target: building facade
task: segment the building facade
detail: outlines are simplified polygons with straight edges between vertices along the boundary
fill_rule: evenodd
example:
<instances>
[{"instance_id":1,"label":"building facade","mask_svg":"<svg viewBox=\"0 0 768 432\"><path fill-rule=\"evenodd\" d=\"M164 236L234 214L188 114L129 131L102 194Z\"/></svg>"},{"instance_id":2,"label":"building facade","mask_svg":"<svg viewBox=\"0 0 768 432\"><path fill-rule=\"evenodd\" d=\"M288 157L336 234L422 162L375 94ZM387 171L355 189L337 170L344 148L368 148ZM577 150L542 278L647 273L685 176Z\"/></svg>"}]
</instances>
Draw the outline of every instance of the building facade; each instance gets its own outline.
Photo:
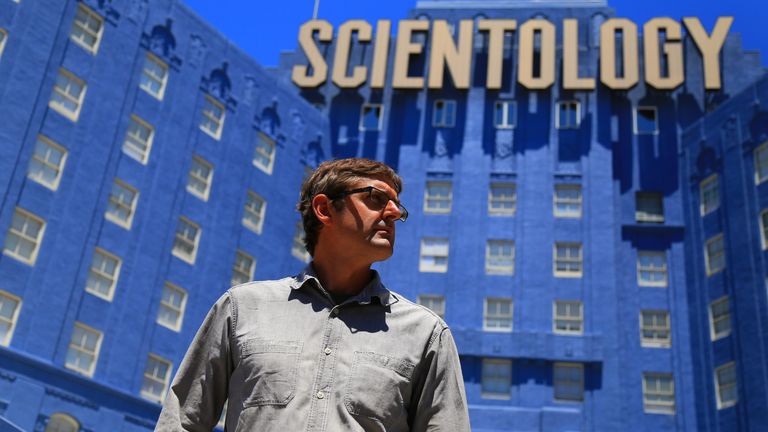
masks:
<instances>
[{"instance_id":1,"label":"building facade","mask_svg":"<svg viewBox=\"0 0 768 432\"><path fill-rule=\"evenodd\" d=\"M738 35L729 34L720 53L721 89L705 90L704 59L690 35L682 38L683 85L660 91L643 81L620 91L597 82L595 89L573 90L564 84L566 20L575 20L579 77L601 77L601 26L618 15L601 0L556 0L419 1L409 15L420 29L409 40L424 48L409 57L407 76L424 78L436 72L430 64L433 35L442 32L457 41L471 31L470 85L464 89L447 70L440 87L399 88L392 83L399 33L396 22L386 50L383 84L342 88L329 78L318 86L300 88L291 82L294 66L308 63L301 50L283 55L279 69L267 72L177 1L6 1L0 5L0 111L7 123L0 130L0 228L4 241L0 264L0 421L22 430L151 430L169 381L206 310L230 284L296 273L306 259L293 207L302 177L323 159L361 155L393 165L406 181L401 200L412 215L400 228L394 257L378 266L388 287L440 313L452 328L460 353L473 431L760 430L768 426L766 245L768 156L768 89L758 54L742 51ZM539 90L522 84L519 34L524 23L547 21L554 30L554 81ZM503 33L500 89L488 88L490 33L477 30L483 20L517 20L517 30ZM361 65L373 70L375 50L353 36L346 72ZM549 38L541 31L532 33L533 78L542 76ZM314 36L324 61L333 67L338 43ZM671 76L673 58L664 56L661 69Z\"/></svg>"}]
</instances>

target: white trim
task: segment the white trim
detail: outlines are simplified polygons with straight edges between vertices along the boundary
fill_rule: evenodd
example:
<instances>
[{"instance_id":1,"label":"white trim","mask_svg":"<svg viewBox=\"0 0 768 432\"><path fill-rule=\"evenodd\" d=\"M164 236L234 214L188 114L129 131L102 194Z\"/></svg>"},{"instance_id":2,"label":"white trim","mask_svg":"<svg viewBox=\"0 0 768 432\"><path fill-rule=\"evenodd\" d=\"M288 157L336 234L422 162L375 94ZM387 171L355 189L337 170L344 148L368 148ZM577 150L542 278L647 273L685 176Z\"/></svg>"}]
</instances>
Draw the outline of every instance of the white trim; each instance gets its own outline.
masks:
<instances>
[{"instance_id":1,"label":"white trim","mask_svg":"<svg viewBox=\"0 0 768 432\"><path fill-rule=\"evenodd\" d=\"M490 332L498 332L509 333L513 331L514 327L514 304L511 298L499 297L487 297L484 299L483 320L483 331ZM505 304L508 304L509 308L509 314L495 313L493 315L489 314L489 307L492 302L494 303L496 309L498 309ZM504 322L504 323L508 322L509 326L489 326L489 320L494 320Z\"/></svg>"},{"instance_id":2,"label":"white trim","mask_svg":"<svg viewBox=\"0 0 768 432\"><path fill-rule=\"evenodd\" d=\"M568 362L553 362L552 373L553 399L557 401L566 401L579 402L584 400L584 366L582 363ZM579 394L577 398L567 397L558 397L558 389L557 370L558 368L567 369L577 369L579 372L579 377L578 386ZM560 381L561 385L570 387L574 382L570 380L566 380L565 382Z\"/></svg>"},{"instance_id":3,"label":"white trim","mask_svg":"<svg viewBox=\"0 0 768 432\"><path fill-rule=\"evenodd\" d=\"M516 213L517 201L517 192L516 183L512 182L491 182L489 187L488 198L488 214L494 216L511 216ZM505 195L494 198L494 193L493 195L494 188L500 189L503 188L511 188L512 194L509 198ZM494 201L500 204L507 203L511 203L511 208L501 208L494 209L493 206Z\"/></svg>"},{"instance_id":4,"label":"white trim","mask_svg":"<svg viewBox=\"0 0 768 432\"><path fill-rule=\"evenodd\" d=\"M70 31L70 40L71 40L91 54L95 55L98 51L99 46L103 35L104 27L104 19L102 17L82 3L79 3L76 13L73 19L72 27ZM77 36L76 33L77 29L85 35L95 38L93 45L90 45L85 41L83 36ZM98 28L95 32L91 29L87 25L91 18L98 23ZM82 11L85 16L86 20L85 24L78 21L78 17Z\"/></svg>"},{"instance_id":5,"label":"white trim","mask_svg":"<svg viewBox=\"0 0 768 432\"><path fill-rule=\"evenodd\" d=\"M19 232L13 229L12 221L6 236L3 248L3 253L31 266L35 264L45 232L46 226L45 220L19 207L16 207L13 217L20 217L24 218L24 226L26 227L28 218L40 224L41 226L35 238L30 237L24 232ZM31 257L25 257L18 254L16 250L11 251L5 247L5 243L7 243L10 235L18 236L23 241L27 241L34 244Z\"/></svg>"},{"instance_id":6,"label":"white trim","mask_svg":"<svg viewBox=\"0 0 768 432\"><path fill-rule=\"evenodd\" d=\"M643 406L645 413L675 415L676 408L675 393L675 384L673 375L671 373L643 372L642 376ZM648 381L653 379L655 384L663 380L669 380L671 391L663 391L655 388L650 390L648 387ZM654 396L659 397L672 398L671 402L652 400L647 399Z\"/></svg>"},{"instance_id":7,"label":"white trim","mask_svg":"<svg viewBox=\"0 0 768 432\"><path fill-rule=\"evenodd\" d=\"M452 181L427 181L424 191L424 205L423 209L425 214L448 214L451 212L453 195L452 190ZM433 194L432 188L440 188L442 187L447 187L448 192L447 197L437 194ZM441 203L448 203L446 208L440 206Z\"/></svg>"},{"instance_id":8,"label":"white trim","mask_svg":"<svg viewBox=\"0 0 768 432\"><path fill-rule=\"evenodd\" d=\"M136 210L139 196L139 191L117 177L113 181L113 187L110 191L107 207L104 214L106 219L130 231L132 223ZM133 194L133 197L129 205L117 200L117 199L113 193L115 185ZM126 220L124 220L117 216L112 212L110 212L110 205L112 204L116 207L127 210L128 216Z\"/></svg>"},{"instance_id":9,"label":"white trim","mask_svg":"<svg viewBox=\"0 0 768 432\"><path fill-rule=\"evenodd\" d=\"M145 366L142 378L142 384L140 393L143 398L160 403L164 400L172 374L173 364L172 362L153 353L149 353ZM163 364L167 367L166 373L164 377L158 377L152 374L148 375L147 370L151 360L152 361ZM163 392L159 395L145 391L144 387L147 380L157 384L159 383L163 385Z\"/></svg>"},{"instance_id":10,"label":"white trim","mask_svg":"<svg viewBox=\"0 0 768 432\"><path fill-rule=\"evenodd\" d=\"M554 334L569 335L582 335L584 332L584 311L583 302L579 300L555 300L552 304L552 330ZM563 315L558 314L558 305L563 305L567 312ZM558 329L558 323L564 324L565 329ZM572 312L575 306L579 314L574 315ZM579 327L575 331L569 327L575 327L575 326Z\"/></svg>"},{"instance_id":11,"label":"white trim","mask_svg":"<svg viewBox=\"0 0 768 432\"><path fill-rule=\"evenodd\" d=\"M444 237L423 237L420 242L419 261L419 272L428 272L445 273L448 269L450 249L449 239ZM436 259L444 259L445 264L426 263L424 259L431 256L433 262ZM425 241L434 243L430 245L425 245ZM427 252L424 248L428 248ZM445 253L442 254L444 248Z\"/></svg>"},{"instance_id":12,"label":"white trim","mask_svg":"<svg viewBox=\"0 0 768 432\"><path fill-rule=\"evenodd\" d=\"M455 100L447 99L436 99L433 103L432 127L437 128L451 128L455 126L457 104ZM438 119L438 110L437 106L438 102L443 104L442 113L442 118ZM447 107L452 106L452 116L448 115L449 111Z\"/></svg>"},{"instance_id":13,"label":"white trim","mask_svg":"<svg viewBox=\"0 0 768 432\"><path fill-rule=\"evenodd\" d=\"M498 239L490 239L486 241L485 268L485 274L506 275L513 275L515 270L515 263L516 253L514 240ZM492 246L504 247L508 246L511 247L511 254L508 256L503 254L499 255L492 255ZM501 260L505 261L510 260L511 262L509 265L497 266L492 265L491 260Z\"/></svg>"},{"instance_id":14,"label":"white trim","mask_svg":"<svg viewBox=\"0 0 768 432\"><path fill-rule=\"evenodd\" d=\"M717 174L713 174L700 182L699 186L700 210L700 215L704 216L717 210L720 206L719 179ZM716 201L713 205L705 206L708 201L706 198L707 196L716 197L711 200ZM713 183L715 187L712 187Z\"/></svg>"},{"instance_id":15,"label":"white trim","mask_svg":"<svg viewBox=\"0 0 768 432\"><path fill-rule=\"evenodd\" d=\"M442 295L428 294L417 295L417 303L429 309L442 318L445 318L445 296Z\"/></svg>"},{"instance_id":16,"label":"white trim","mask_svg":"<svg viewBox=\"0 0 768 432\"><path fill-rule=\"evenodd\" d=\"M0 338L0 346L9 346L12 340L13 336L20 312L22 303L22 298L0 289L0 307L2 304L2 297L16 303L11 316L9 320L1 316L0 317L0 322L3 322L9 325L8 331L3 338Z\"/></svg>"},{"instance_id":17,"label":"white trim","mask_svg":"<svg viewBox=\"0 0 768 432\"><path fill-rule=\"evenodd\" d=\"M663 251L637 250L636 273L638 286L651 287L668 287L668 270L666 253ZM642 267L641 256L654 257L662 257L662 267L656 267L652 265L647 267ZM645 280L641 277L642 273L654 273L663 274L663 280L658 281L652 280Z\"/></svg>"},{"instance_id":18,"label":"white trim","mask_svg":"<svg viewBox=\"0 0 768 432\"><path fill-rule=\"evenodd\" d=\"M27 171L27 177L53 191L57 190L65 167L68 155L67 149L44 135L38 134L32 154L29 163ZM37 148L39 144L47 146L61 154L60 161L58 165L51 163L48 159L49 153L47 148L45 152L47 159L40 159L37 154ZM33 175L32 170L33 162L45 169L47 168L56 172L56 176L51 183L46 182L40 175Z\"/></svg>"},{"instance_id":19,"label":"white trim","mask_svg":"<svg viewBox=\"0 0 768 432\"><path fill-rule=\"evenodd\" d=\"M557 218L575 218L577 219L582 217L583 197L582 187L580 184L566 183L557 183L554 188L553 195L553 215ZM573 191L578 192L578 198L572 199L566 196L559 196L558 192ZM577 206L579 211L564 210L559 212L558 205L573 206Z\"/></svg>"},{"instance_id":20,"label":"white trim","mask_svg":"<svg viewBox=\"0 0 768 432\"><path fill-rule=\"evenodd\" d=\"M633 133L636 135L658 135L659 131L658 124L659 117L658 116L658 111L657 107L653 106L636 106L633 110ZM650 132L648 131L642 131L642 132L638 130L638 112L641 110L652 110L654 114L654 130Z\"/></svg>"},{"instance_id":21,"label":"white trim","mask_svg":"<svg viewBox=\"0 0 768 432\"><path fill-rule=\"evenodd\" d=\"M494 107L493 118L493 124L496 129L512 129L516 128L517 118L517 106L516 101L512 100L504 99L500 99L495 101ZM502 113L502 122L497 124L496 117L496 112L499 108L501 105ZM509 118L509 110L510 106L514 106L514 112L512 118L512 122L510 125L507 121Z\"/></svg>"},{"instance_id":22,"label":"white trim","mask_svg":"<svg viewBox=\"0 0 768 432\"><path fill-rule=\"evenodd\" d=\"M244 207L243 216L241 221L244 226L257 234L261 234L262 233L266 212L267 201L260 195L248 189ZM256 202L260 203L259 211L257 212L252 209L249 205L252 202ZM247 216L249 215L258 220L258 224L254 224Z\"/></svg>"},{"instance_id":23,"label":"white trim","mask_svg":"<svg viewBox=\"0 0 768 432\"><path fill-rule=\"evenodd\" d=\"M103 299L109 302L112 302L119 277L122 264L122 260L117 256L97 246L94 251L86 280L85 291L93 295ZM114 263L115 268L112 274L105 272L100 268L94 268L94 263L99 254L103 259L112 260ZM106 293L104 293L95 289L89 285L92 275L95 277L109 282Z\"/></svg>"},{"instance_id":24,"label":"white trim","mask_svg":"<svg viewBox=\"0 0 768 432\"><path fill-rule=\"evenodd\" d=\"M580 101L576 100L564 100L558 101L555 105L555 125L557 130L566 129L579 129L581 122L581 105ZM575 105L576 111L576 124L561 124L560 113L561 107L565 105Z\"/></svg>"},{"instance_id":25,"label":"white trim","mask_svg":"<svg viewBox=\"0 0 768 432\"><path fill-rule=\"evenodd\" d=\"M481 365L481 380L480 384L481 398L487 399L506 400L510 399L511 397L510 393L512 388L512 361L508 359L488 358L483 358ZM495 365L506 366L505 370L509 370L509 376L508 385L509 391L504 393L498 392L489 392L483 390L484 372L486 365Z\"/></svg>"},{"instance_id":26,"label":"white trim","mask_svg":"<svg viewBox=\"0 0 768 432\"><path fill-rule=\"evenodd\" d=\"M71 350L75 350L94 357L92 361L87 369L80 369L77 365L67 363L67 359L65 359L65 366L66 368L83 374L87 376L92 377L95 371L99 356L101 344L103 339L103 332L79 322L75 322L72 333L71 333L67 351L67 358ZM90 351L82 346L77 345L73 345L72 337L76 328L79 328L89 335L93 335L97 338L95 346L93 351Z\"/></svg>"},{"instance_id":27,"label":"white trim","mask_svg":"<svg viewBox=\"0 0 768 432\"><path fill-rule=\"evenodd\" d=\"M217 141L221 139L226 115L226 111L224 105L209 95L205 95L203 106L201 110L201 120L199 124L199 129ZM211 108L217 108L221 113L220 117L216 117L214 110ZM216 125L216 130L211 129L211 125Z\"/></svg>"},{"instance_id":28,"label":"white trim","mask_svg":"<svg viewBox=\"0 0 768 432\"><path fill-rule=\"evenodd\" d=\"M581 278L583 274L583 247L581 242L555 242L553 249L553 273L555 277L572 278ZM578 251L578 257L573 257L569 256L561 258L558 258L558 248L574 249L575 247ZM578 264L578 271L568 270L558 270L558 259L564 264L571 264L573 263Z\"/></svg>"},{"instance_id":29,"label":"white trim","mask_svg":"<svg viewBox=\"0 0 768 432\"><path fill-rule=\"evenodd\" d=\"M81 111L87 89L86 83L75 75L64 68L59 68L57 78L54 83L48 106L63 116L74 122L77 122ZM82 88L78 97L71 96L67 90L72 83ZM61 98L75 105L75 109L71 110L58 101L53 98L57 95ZM66 78L66 87L62 88L58 86L58 77Z\"/></svg>"},{"instance_id":30,"label":"white trim","mask_svg":"<svg viewBox=\"0 0 768 432\"><path fill-rule=\"evenodd\" d=\"M214 166L199 155L193 155L188 174L186 189L189 193L205 202L207 201L210 195L214 173ZM208 170L208 176L204 177L195 171L196 163L201 167ZM202 193L192 185L196 182L204 186L204 190Z\"/></svg>"},{"instance_id":31,"label":"white trim","mask_svg":"<svg viewBox=\"0 0 768 432\"><path fill-rule=\"evenodd\" d=\"M762 183L768 179L768 140L756 148L753 153L753 157L755 184L758 185ZM766 165L764 168L760 163L760 154L766 154ZM762 167L767 175L761 177L761 169Z\"/></svg>"},{"instance_id":32,"label":"white trim","mask_svg":"<svg viewBox=\"0 0 768 432\"><path fill-rule=\"evenodd\" d=\"M718 410L728 408L737 404L738 402L738 378L736 374L735 367L735 360L727 363L716 368L714 372L714 378L716 390L716 396L717 408ZM724 383L720 383L719 374L723 369L733 368L734 382L728 384L736 389L736 399L723 402L721 398L721 387Z\"/></svg>"},{"instance_id":33,"label":"white trim","mask_svg":"<svg viewBox=\"0 0 768 432\"><path fill-rule=\"evenodd\" d=\"M233 266L232 275L230 285L237 285L253 281L256 264L256 259L251 255L240 249L236 250L235 260ZM241 268L237 265L241 259L249 263L248 267L247 269ZM240 277L240 280L236 280L236 277Z\"/></svg>"},{"instance_id":34,"label":"white trim","mask_svg":"<svg viewBox=\"0 0 768 432\"><path fill-rule=\"evenodd\" d=\"M135 114L131 114L121 149L123 153L144 165L147 164L152 147L154 135L154 127L150 124ZM141 131L146 133L147 137L143 138L140 134L131 131L132 128L137 128ZM141 147L144 147L143 151Z\"/></svg>"},{"instance_id":35,"label":"white trim","mask_svg":"<svg viewBox=\"0 0 768 432\"><path fill-rule=\"evenodd\" d=\"M169 69L166 63L150 52L147 51L139 82L139 87L146 92L158 100L162 101L166 90L169 74ZM147 69L148 62L153 64L163 71L162 76L158 76ZM159 88L156 92L151 86L146 84L145 80L158 84Z\"/></svg>"},{"instance_id":36,"label":"white trim","mask_svg":"<svg viewBox=\"0 0 768 432\"><path fill-rule=\"evenodd\" d=\"M765 209L760 212L758 223L759 221L761 244L763 250L768 249L768 222L768 209Z\"/></svg>"},{"instance_id":37,"label":"white trim","mask_svg":"<svg viewBox=\"0 0 768 432\"><path fill-rule=\"evenodd\" d=\"M199 247L201 232L201 227L184 216L180 216L174 238L174 241L172 250L172 254L178 258L192 265L194 265ZM195 229L195 236L192 240L185 238L179 236L179 226L183 223ZM189 254L179 250L176 246L177 242L181 242L187 244L191 244L192 248L192 252Z\"/></svg>"},{"instance_id":38,"label":"white trim","mask_svg":"<svg viewBox=\"0 0 768 432\"><path fill-rule=\"evenodd\" d=\"M724 237L722 233L712 237L705 242L704 251L706 272L707 276L711 276L722 271L726 268L725 255L725 248ZM710 246L717 242L721 242L721 249L720 247L723 262L722 267L714 269L711 266L712 257L710 257Z\"/></svg>"},{"instance_id":39,"label":"white trim","mask_svg":"<svg viewBox=\"0 0 768 432\"><path fill-rule=\"evenodd\" d=\"M665 310L641 310L639 316L639 324L641 347L662 348L670 348L672 343L671 338L671 315L669 311ZM666 331L667 335L666 338L659 338L657 337L645 338L645 331L652 332L655 336ZM653 324L646 327L644 317L647 314L653 318ZM662 315L666 322L666 326L659 326L657 323L657 318Z\"/></svg>"},{"instance_id":40,"label":"white trim","mask_svg":"<svg viewBox=\"0 0 768 432\"><path fill-rule=\"evenodd\" d=\"M256 143L254 150L254 156L252 160L253 165L270 176L273 172L277 148L275 140L274 140L263 132L257 132ZM267 147L269 147L269 151L263 150ZM266 165L264 159L268 161Z\"/></svg>"},{"instance_id":41,"label":"white trim","mask_svg":"<svg viewBox=\"0 0 768 432\"><path fill-rule=\"evenodd\" d=\"M182 328L188 295L186 290L170 282L166 281L163 286L161 293L158 310L156 318L156 323L173 331L179 332ZM166 289L173 291L181 297L180 307L164 301L163 295ZM162 310L167 310L179 317L175 322L170 322L162 319Z\"/></svg>"},{"instance_id":42,"label":"white trim","mask_svg":"<svg viewBox=\"0 0 768 432\"><path fill-rule=\"evenodd\" d=\"M0 28L0 58L2 58L2 55L7 42L8 36L8 32L4 28Z\"/></svg>"},{"instance_id":43,"label":"white trim","mask_svg":"<svg viewBox=\"0 0 768 432\"><path fill-rule=\"evenodd\" d=\"M708 308L708 312L710 327L710 336L712 342L726 337L730 335L732 330L732 325L730 309L730 300L728 294L710 302ZM716 317L713 310L716 306L721 306L722 304L726 304L726 312ZM718 332L715 325L722 322L728 322L727 330Z\"/></svg>"}]
</instances>

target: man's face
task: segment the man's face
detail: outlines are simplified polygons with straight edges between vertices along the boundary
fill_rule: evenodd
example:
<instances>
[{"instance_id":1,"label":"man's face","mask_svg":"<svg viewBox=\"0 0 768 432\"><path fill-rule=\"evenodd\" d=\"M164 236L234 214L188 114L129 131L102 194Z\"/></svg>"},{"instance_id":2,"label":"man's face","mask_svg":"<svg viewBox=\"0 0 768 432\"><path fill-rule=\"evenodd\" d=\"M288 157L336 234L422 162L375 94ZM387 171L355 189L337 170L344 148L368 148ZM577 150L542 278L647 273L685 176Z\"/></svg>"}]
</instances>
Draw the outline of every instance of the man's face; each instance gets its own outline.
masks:
<instances>
[{"instance_id":1,"label":"man's face","mask_svg":"<svg viewBox=\"0 0 768 432\"><path fill-rule=\"evenodd\" d=\"M347 187L347 191L363 188L371 186L379 191L363 191L351 194L339 199L344 200L344 207L336 213L337 221L336 228L336 241L339 248L344 248L345 254L352 253L360 257L365 257L372 262L385 260L392 255L395 241L395 222L401 215L397 205L391 200L397 200L397 194L394 188L384 180L375 178L360 180Z\"/></svg>"}]
</instances>

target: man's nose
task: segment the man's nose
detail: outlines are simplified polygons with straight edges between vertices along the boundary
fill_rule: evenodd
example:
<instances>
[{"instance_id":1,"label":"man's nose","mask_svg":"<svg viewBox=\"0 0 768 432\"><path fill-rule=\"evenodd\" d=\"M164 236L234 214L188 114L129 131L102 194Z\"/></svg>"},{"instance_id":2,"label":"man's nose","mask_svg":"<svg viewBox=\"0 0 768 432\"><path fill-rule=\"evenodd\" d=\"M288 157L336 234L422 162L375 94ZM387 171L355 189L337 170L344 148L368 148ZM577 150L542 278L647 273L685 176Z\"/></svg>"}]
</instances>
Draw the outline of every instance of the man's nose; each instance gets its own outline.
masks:
<instances>
[{"instance_id":1,"label":"man's nose","mask_svg":"<svg viewBox=\"0 0 768 432\"><path fill-rule=\"evenodd\" d=\"M389 200L385 206L384 211L384 216L385 220L389 220L393 221L399 219L402 215L400 209L397 205L393 200Z\"/></svg>"}]
</instances>

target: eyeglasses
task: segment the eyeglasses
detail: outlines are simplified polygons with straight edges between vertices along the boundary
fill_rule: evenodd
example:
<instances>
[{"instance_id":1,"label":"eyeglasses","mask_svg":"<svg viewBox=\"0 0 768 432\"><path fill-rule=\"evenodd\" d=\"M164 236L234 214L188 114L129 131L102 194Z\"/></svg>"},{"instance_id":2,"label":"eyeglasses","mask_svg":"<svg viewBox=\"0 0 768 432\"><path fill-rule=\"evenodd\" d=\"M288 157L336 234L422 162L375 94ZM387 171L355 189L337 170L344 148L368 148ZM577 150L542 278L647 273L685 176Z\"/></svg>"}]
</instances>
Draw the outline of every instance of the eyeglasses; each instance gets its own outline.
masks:
<instances>
[{"instance_id":1,"label":"eyeglasses","mask_svg":"<svg viewBox=\"0 0 768 432\"><path fill-rule=\"evenodd\" d=\"M371 208L377 211L383 210L388 204L390 200L396 205L400 213L398 220L405 222L408 216L408 211L399 201L390 197L387 193L372 186L366 186L368 187L359 188L346 191L340 193L334 197L330 197L333 201L356 193L368 193L368 199Z\"/></svg>"}]
</instances>

